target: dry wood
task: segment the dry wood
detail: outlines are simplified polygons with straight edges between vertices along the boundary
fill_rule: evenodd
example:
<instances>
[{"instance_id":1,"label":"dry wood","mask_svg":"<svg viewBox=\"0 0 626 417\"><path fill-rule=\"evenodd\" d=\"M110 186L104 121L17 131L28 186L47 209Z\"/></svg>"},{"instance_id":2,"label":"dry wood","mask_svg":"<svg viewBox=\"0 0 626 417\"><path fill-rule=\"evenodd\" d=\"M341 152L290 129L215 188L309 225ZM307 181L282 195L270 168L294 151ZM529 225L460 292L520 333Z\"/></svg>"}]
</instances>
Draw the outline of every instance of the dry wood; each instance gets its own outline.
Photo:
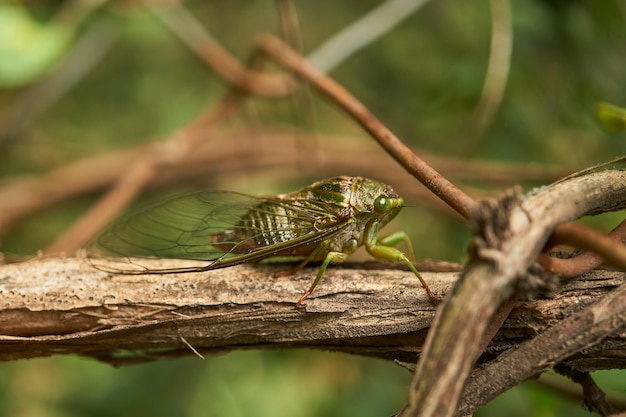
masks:
<instances>
[{"instance_id":1,"label":"dry wood","mask_svg":"<svg viewBox=\"0 0 626 417\"><path fill-rule=\"evenodd\" d=\"M272 272L284 270L285 266L272 265L256 266L245 265L200 273L142 276L112 275L96 270L81 258L49 258L1 267L0 292L2 299L0 314L0 359L9 360L27 357L79 353L115 363L120 350L139 350L136 360L150 360L165 356L191 354L183 339L200 352L207 353L243 348L307 346L347 351L415 361L415 352L423 340L435 309L430 303L416 277L412 273L400 270L332 268L303 308L295 309L295 302L310 284L316 273L316 268L308 268L291 277L272 276ZM434 280L433 290L441 294L455 281L456 273L435 273L427 275ZM189 265L189 261L155 261L154 267Z\"/></svg>"},{"instance_id":2,"label":"dry wood","mask_svg":"<svg viewBox=\"0 0 626 417\"><path fill-rule=\"evenodd\" d=\"M0 361L59 354L80 354L116 364L130 363L194 354L187 343L203 355L237 349L305 347L346 352L398 360L402 362L415 362L434 315L434 310L415 276L410 272L377 263L354 264L330 269L317 290L301 309L294 308L295 301L309 285L316 272L315 268L308 268L292 277L273 277L271 272L285 269L280 266L242 266L193 274L131 276L111 275L94 269L81 258L50 258L5 266L0 269ZM623 281L623 273L605 271L596 272L567 284L556 297L519 303L481 360L488 362L507 349L528 339L598 299ZM605 360L609 351L612 358L626 358L624 334L615 334L592 349L571 358L577 365L585 364L586 368L600 369L619 362ZM458 272L424 272L422 273L436 293L445 294L456 280ZM169 266L180 265L180 261L154 261Z\"/></svg>"},{"instance_id":3,"label":"dry wood","mask_svg":"<svg viewBox=\"0 0 626 417\"><path fill-rule=\"evenodd\" d=\"M472 258L454 288L452 296L447 298L437 313L432 329L426 341L413 381L408 405L402 416L450 416L454 414L466 381L480 354L483 340L487 335L487 328L499 308L514 295L550 286L550 275L533 264L552 231L561 223L568 222L584 215L622 209L626 206L626 172L614 170L573 177L523 196L515 192L505 194L500 199L480 203L474 217L474 237ZM563 331L568 338L578 338L577 346L580 351L598 344L598 336L578 327L579 334ZM604 334L615 332L624 323L621 311L615 309L613 323L605 321ZM549 353L558 359L574 354L566 344Z\"/></svg>"}]
</instances>

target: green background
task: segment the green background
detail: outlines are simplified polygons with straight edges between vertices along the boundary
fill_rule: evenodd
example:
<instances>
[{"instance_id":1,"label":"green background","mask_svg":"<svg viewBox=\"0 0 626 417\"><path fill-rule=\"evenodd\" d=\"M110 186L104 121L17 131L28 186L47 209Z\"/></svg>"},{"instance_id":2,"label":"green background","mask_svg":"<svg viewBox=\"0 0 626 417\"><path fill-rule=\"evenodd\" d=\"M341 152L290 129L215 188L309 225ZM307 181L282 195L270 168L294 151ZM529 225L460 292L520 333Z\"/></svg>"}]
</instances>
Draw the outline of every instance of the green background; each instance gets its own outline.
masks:
<instances>
[{"instance_id":1,"label":"green background","mask_svg":"<svg viewBox=\"0 0 626 417\"><path fill-rule=\"evenodd\" d=\"M602 129L594 114L600 101L626 106L626 7L619 1L513 1L514 42L509 80L502 103L491 126L477 143L468 146L463 134L481 93L489 54L490 14L488 1L465 2L431 1L389 33L357 53L330 74L357 97L406 143L445 156L481 158L514 163L541 163L579 169L626 153L625 133ZM76 159L161 138L187 123L226 92L226 84L192 54L140 3L110 2L63 22L56 4L33 1L24 9L16 3L0 3L0 121L0 174L3 180L45 172ZM344 355L301 350L295 351L240 351L201 360L197 357L117 368L73 356L0 363L0 415L13 416L320 416L339 415L388 416L399 410L404 402L411 374L392 363ZM254 36L262 32L281 33L274 1L188 2L189 11L229 50L243 60L248 56ZM65 94L38 115L31 115L22 129L14 131L11 115L18 101L40 81L93 29L112 41L100 60ZM411 232L418 257L462 262L469 237L468 227L457 220L425 208L414 200L395 226ZM90 206L97 196L91 194L65 202L17 223L1 241L0 250L10 254L33 254L51 242ZM376 5L373 1L296 2L305 54ZM569 402L529 381L494 401L481 415L588 416L577 402ZM255 100L263 125L293 125L321 133L353 133L359 130L323 100L315 98L315 123L310 127L288 99L279 102ZM602 387L623 393L624 383L621 372L600 372L595 374ZM594 218L591 223L605 230L615 225L620 216ZM21 36L6 36L7 27L16 27ZM292 191L276 185L276 192Z\"/></svg>"}]
</instances>

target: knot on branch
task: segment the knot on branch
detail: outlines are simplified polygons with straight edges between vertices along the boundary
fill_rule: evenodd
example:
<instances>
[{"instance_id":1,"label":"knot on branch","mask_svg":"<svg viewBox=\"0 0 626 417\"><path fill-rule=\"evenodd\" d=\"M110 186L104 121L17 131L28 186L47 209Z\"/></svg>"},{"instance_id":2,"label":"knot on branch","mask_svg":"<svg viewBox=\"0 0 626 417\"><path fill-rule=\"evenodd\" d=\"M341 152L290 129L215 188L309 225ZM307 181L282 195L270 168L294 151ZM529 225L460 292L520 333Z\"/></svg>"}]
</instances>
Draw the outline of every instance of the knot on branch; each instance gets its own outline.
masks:
<instances>
[{"instance_id":1,"label":"knot on branch","mask_svg":"<svg viewBox=\"0 0 626 417\"><path fill-rule=\"evenodd\" d=\"M524 227L512 224L518 220L522 202L524 197L519 186L515 187L496 198L479 201L476 205L471 220L473 239L468 249L471 259L489 262L498 270L503 270L510 261L511 251L506 249L504 245L514 245L524 238ZM559 283L558 277L552 274L536 263L532 263L523 273L517 275L515 281L515 289L521 299L533 299L539 294L546 296L550 296L557 290ZM516 221L514 215L518 216Z\"/></svg>"},{"instance_id":2,"label":"knot on branch","mask_svg":"<svg viewBox=\"0 0 626 417\"><path fill-rule=\"evenodd\" d=\"M477 202L470 220L473 234L473 239L468 249L469 254L472 259L481 259L489 262L495 265L501 265L507 260L504 259L503 244L511 236L510 225L511 213L514 208L519 208L521 200L521 189L518 187L514 187L497 198L482 200Z\"/></svg>"}]
</instances>

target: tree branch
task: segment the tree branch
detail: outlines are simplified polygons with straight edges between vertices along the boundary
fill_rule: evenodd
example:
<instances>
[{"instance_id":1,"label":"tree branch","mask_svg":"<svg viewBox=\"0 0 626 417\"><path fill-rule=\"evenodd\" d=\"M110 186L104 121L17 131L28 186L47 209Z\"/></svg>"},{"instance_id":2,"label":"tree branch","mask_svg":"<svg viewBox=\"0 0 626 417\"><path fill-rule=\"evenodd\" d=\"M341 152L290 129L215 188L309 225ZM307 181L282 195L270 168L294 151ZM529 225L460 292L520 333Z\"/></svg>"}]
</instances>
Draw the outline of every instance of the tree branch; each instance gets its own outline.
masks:
<instances>
[{"instance_id":1,"label":"tree branch","mask_svg":"<svg viewBox=\"0 0 626 417\"><path fill-rule=\"evenodd\" d=\"M322 283L300 310L294 307L295 301L309 285L317 270L309 267L292 277L273 277L272 272L284 270L284 266L273 265L253 266L247 265L193 274L133 276L112 275L96 270L81 258L49 258L0 267L0 360L11 360L59 354L80 354L115 364L123 364L195 354L190 347L203 354L218 353L235 349L304 347L352 353L414 363L433 319L434 309L416 278L411 272L374 262L343 265L328 271ZM555 323L573 310L581 309L615 287L623 277L620 273L604 271L591 274L583 280L568 283L561 294L553 298L522 303L515 310L480 360L487 363L504 351ZM590 368L607 366L601 359L603 349L612 349L626 357L626 339L619 333L614 338L574 358L578 363L585 361ZM418 265L434 291L442 296L457 279L457 272L426 272L442 265ZM154 267L177 266L189 261L165 260L155 262ZM456 269L447 263L442 269Z\"/></svg>"},{"instance_id":2,"label":"tree branch","mask_svg":"<svg viewBox=\"0 0 626 417\"><path fill-rule=\"evenodd\" d=\"M5 266L0 269L0 295L3 301L0 312L0 361L56 354L82 354L118 364L120 351L138 351L133 355L124 354L124 360L152 360L165 356L192 354L183 339L200 352L212 353L243 348L308 346L414 361L416 348L423 340L435 310L417 279L411 272L399 270L334 268L328 271L319 287L300 309L295 309L295 302L310 284L316 272L316 268L307 268L291 277L272 276L273 272L284 270L286 266L268 265L245 265L213 271L172 275L132 276L112 275L96 270L82 258L50 258ZM426 273L434 291L443 294L456 278L455 272ZM189 265L189 261L163 260L150 265L155 268Z\"/></svg>"},{"instance_id":3,"label":"tree branch","mask_svg":"<svg viewBox=\"0 0 626 417\"><path fill-rule=\"evenodd\" d=\"M517 292L535 293L542 286L548 289L550 275L533 264L552 232L559 224L587 215L622 209L626 204L626 175L623 171L608 170L569 179L523 196L515 192L506 194L497 200L481 202L474 216L474 240L471 252L472 258L454 288L453 293L444 300L427 339L413 379L409 402L402 416L453 415L467 378L480 354L487 327L498 309ZM580 347L592 346L598 341L586 339L587 344ZM565 333L569 338L585 336Z\"/></svg>"}]
</instances>

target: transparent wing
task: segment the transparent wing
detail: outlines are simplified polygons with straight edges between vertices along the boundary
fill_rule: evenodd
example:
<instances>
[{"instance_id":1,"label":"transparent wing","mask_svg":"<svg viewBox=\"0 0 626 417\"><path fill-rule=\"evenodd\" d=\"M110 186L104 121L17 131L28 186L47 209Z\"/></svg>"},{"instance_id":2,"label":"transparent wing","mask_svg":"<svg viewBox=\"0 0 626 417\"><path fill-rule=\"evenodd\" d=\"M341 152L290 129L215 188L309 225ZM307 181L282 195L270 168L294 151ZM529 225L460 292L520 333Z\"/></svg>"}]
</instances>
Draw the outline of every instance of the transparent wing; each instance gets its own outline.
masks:
<instances>
[{"instance_id":1,"label":"transparent wing","mask_svg":"<svg viewBox=\"0 0 626 417\"><path fill-rule=\"evenodd\" d=\"M315 247L314 243L321 241L338 232L348 220L333 215L331 208L305 202L256 197L230 192L199 192L174 198L140 211L114 224L91 243L86 250L87 258L96 268L117 273L166 273L189 272L220 268L247 262L255 262L300 247ZM244 216L250 217L252 213L257 216L275 216L280 212L283 220L274 224L274 232L294 235L293 239L273 244L259 245L259 236L268 235L263 222L241 222ZM181 268L152 269L141 265L134 258L172 258L205 261L204 265ZM318 226L323 218L323 228Z\"/></svg>"}]
</instances>

